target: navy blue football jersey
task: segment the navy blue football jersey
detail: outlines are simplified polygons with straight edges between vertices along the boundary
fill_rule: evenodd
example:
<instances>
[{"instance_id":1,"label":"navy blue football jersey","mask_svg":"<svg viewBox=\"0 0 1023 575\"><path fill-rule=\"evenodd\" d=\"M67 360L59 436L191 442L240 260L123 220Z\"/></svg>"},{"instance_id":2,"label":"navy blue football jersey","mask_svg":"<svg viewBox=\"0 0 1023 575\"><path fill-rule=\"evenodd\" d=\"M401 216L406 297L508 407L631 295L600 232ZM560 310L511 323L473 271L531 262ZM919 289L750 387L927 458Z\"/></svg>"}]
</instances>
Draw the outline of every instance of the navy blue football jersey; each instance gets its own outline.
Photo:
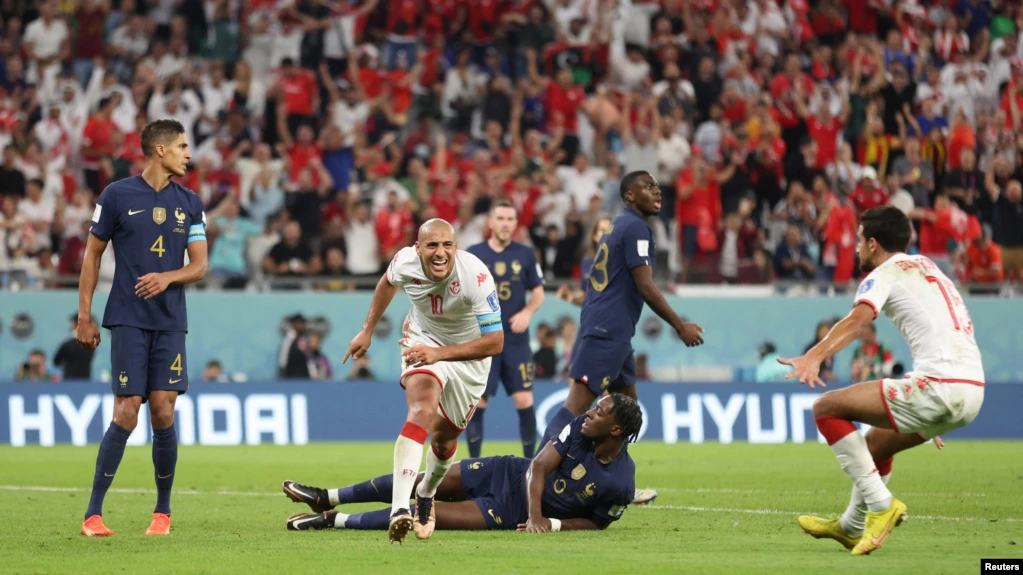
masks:
<instances>
[{"instance_id":1,"label":"navy blue football jersey","mask_svg":"<svg viewBox=\"0 0 1023 575\"><path fill-rule=\"evenodd\" d=\"M102 321L102 327L127 326L156 331L188 331L184 285L172 284L163 292L147 301L135 294L135 287L139 278L149 273L165 272L182 269L188 244L194 241L205 241L205 215L201 199L192 191L172 181L158 193L140 175L111 183L101 194L94 212L90 230L97 238L113 243L116 270Z\"/></svg>"},{"instance_id":2,"label":"navy blue football jersey","mask_svg":"<svg viewBox=\"0 0 1023 575\"><path fill-rule=\"evenodd\" d=\"M505 334L505 347L523 344L529 346L529 331L518 334L512 332L509 320L526 306L528 293L537 286L544 284L544 279L533 249L521 243L512 242L502 252L497 252L485 241L469 247L467 251L481 260L492 272L499 298Z\"/></svg>"},{"instance_id":3,"label":"navy blue football jersey","mask_svg":"<svg viewBox=\"0 0 1023 575\"><path fill-rule=\"evenodd\" d=\"M618 520L632 499L635 489L635 464L624 447L614 459L605 465L595 457L593 440L586 438L581 430L586 415L578 417L562 430L558 437L552 440L554 447L563 458L561 463L555 471L546 477L542 503L544 517L561 519L586 518L608 522Z\"/></svg>"},{"instance_id":4,"label":"navy blue football jersey","mask_svg":"<svg viewBox=\"0 0 1023 575\"><path fill-rule=\"evenodd\" d=\"M602 236L590 271L589 284L580 317L580 336L628 341L632 339L644 305L644 301L631 274L631 269L645 265L652 265L655 258L655 245L650 227L638 213L627 208L622 214L614 219L608 229Z\"/></svg>"}]
</instances>

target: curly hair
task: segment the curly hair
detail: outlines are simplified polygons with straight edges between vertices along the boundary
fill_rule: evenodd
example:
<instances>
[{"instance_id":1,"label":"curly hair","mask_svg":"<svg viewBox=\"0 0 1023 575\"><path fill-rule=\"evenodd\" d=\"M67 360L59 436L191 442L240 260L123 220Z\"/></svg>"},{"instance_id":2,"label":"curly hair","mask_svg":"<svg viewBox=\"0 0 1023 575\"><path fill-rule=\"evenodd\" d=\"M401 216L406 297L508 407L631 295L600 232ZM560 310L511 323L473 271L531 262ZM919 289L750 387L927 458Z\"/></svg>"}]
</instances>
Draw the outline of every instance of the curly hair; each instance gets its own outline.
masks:
<instances>
[{"instance_id":1,"label":"curly hair","mask_svg":"<svg viewBox=\"0 0 1023 575\"><path fill-rule=\"evenodd\" d=\"M641 409L637 401L621 393L610 393L613 404L612 413L617 424L621 427L623 435L629 443L637 441L643 422L643 417Z\"/></svg>"}]
</instances>

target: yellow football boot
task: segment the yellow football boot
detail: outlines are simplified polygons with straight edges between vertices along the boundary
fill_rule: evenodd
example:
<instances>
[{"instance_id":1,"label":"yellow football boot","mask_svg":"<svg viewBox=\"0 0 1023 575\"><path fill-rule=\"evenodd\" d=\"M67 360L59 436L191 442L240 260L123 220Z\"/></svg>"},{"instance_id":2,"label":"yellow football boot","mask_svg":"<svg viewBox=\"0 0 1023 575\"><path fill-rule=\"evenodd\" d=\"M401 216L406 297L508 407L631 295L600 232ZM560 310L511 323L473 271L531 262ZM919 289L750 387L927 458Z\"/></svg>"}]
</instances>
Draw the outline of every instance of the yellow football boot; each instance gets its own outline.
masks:
<instances>
[{"instance_id":1,"label":"yellow football boot","mask_svg":"<svg viewBox=\"0 0 1023 575\"><path fill-rule=\"evenodd\" d=\"M860 535L850 535L845 533L837 517L824 518L807 515L798 517L798 523L804 532L812 536L817 539L825 538L832 539L842 544L845 548L850 550L854 548L861 539Z\"/></svg>"},{"instance_id":2,"label":"yellow football boot","mask_svg":"<svg viewBox=\"0 0 1023 575\"><path fill-rule=\"evenodd\" d=\"M891 504L888 509L878 512L867 512L866 527L863 535L852 550L851 555L865 555L881 547L894 528L902 523L906 517L907 507L904 503L893 497Z\"/></svg>"}]
</instances>

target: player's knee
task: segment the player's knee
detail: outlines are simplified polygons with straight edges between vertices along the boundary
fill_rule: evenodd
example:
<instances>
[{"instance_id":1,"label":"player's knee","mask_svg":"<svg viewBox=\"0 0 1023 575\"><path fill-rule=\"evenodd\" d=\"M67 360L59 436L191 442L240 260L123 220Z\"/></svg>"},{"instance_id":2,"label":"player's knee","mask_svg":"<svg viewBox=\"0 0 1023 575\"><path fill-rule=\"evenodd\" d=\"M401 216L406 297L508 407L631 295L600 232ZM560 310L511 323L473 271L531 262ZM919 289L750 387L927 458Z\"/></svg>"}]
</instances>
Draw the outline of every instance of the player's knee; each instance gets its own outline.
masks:
<instances>
[{"instance_id":1,"label":"player's knee","mask_svg":"<svg viewBox=\"0 0 1023 575\"><path fill-rule=\"evenodd\" d=\"M532 392L521 392L513 394L513 399L516 409L519 410L526 409L532 407L534 403Z\"/></svg>"},{"instance_id":2,"label":"player's knee","mask_svg":"<svg viewBox=\"0 0 1023 575\"><path fill-rule=\"evenodd\" d=\"M119 397L115 399L113 418L113 422L128 431L133 431L137 425L138 419L138 414L141 404L141 397L130 396L132 397Z\"/></svg>"},{"instance_id":3,"label":"player's knee","mask_svg":"<svg viewBox=\"0 0 1023 575\"><path fill-rule=\"evenodd\" d=\"M828 392L818 397L814 402L812 410L815 418L834 416L835 412L836 403L834 400L833 392Z\"/></svg>"},{"instance_id":4,"label":"player's knee","mask_svg":"<svg viewBox=\"0 0 1023 575\"><path fill-rule=\"evenodd\" d=\"M150 412L153 429L166 429L172 426L174 422L174 404L168 403L157 404L155 403L151 405Z\"/></svg>"},{"instance_id":5,"label":"player's knee","mask_svg":"<svg viewBox=\"0 0 1023 575\"><path fill-rule=\"evenodd\" d=\"M427 402L417 402L409 405L407 421L418 425L424 429L430 429L435 415L435 407L431 407Z\"/></svg>"}]
</instances>

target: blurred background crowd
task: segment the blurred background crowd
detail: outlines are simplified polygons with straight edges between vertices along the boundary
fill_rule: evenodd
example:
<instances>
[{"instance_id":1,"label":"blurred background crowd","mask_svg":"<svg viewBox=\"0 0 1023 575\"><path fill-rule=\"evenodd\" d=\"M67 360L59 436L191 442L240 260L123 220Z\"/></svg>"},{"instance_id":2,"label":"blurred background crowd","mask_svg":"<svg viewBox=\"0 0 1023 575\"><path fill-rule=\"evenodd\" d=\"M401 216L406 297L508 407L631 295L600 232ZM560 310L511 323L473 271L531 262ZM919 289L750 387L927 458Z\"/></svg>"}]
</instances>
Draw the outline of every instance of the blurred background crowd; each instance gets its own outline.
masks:
<instances>
[{"instance_id":1,"label":"blurred background crowd","mask_svg":"<svg viewBox=\"0 0 1023 575\"><path fill-rule=\"evenodd\" d=\"M418 221L439 216L455 224L462 248L485 238L487 209L496 200L510 200L520 211L518 239L535 246L547 279L573 281L587 273L579 263L593 251L597 223L622 209L617 186L624 173L645 169L656 176L665 195L661 217L653 222L659 253L658 279L674 283L765 283L787 280L849 284L855 277L856 214L887 202L905 211L917 226L913 247L977 290L1019 278L1023 267L1023 80L1020 3L995 0L141 0L0 1L0 287L74 286L94 204L106 183L141 172L140 130L150 119L175 118L185 125L194 160L183 183L202 197L208 214L211 262L208 285L237 289L270 278L278 285L338 290L372 286L384 263L412 240ZM109 248L100 274L112 277L113 261Z\"/></svg>"}]
</instances>

